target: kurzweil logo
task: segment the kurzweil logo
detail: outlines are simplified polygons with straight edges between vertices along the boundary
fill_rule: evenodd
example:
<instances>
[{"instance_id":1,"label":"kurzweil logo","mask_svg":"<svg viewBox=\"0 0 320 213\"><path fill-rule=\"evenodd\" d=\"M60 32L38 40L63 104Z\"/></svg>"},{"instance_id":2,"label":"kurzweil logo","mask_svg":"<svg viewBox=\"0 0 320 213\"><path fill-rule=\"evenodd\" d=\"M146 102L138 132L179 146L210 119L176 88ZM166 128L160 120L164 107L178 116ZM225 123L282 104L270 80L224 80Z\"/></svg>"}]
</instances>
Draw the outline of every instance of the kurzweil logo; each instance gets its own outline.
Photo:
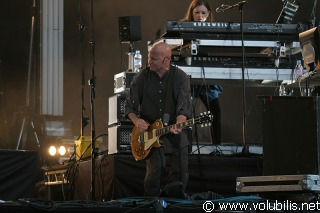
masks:
<instances>
[{"instance_id":1,"label":"kurzweil logo","mask_svg":"<svg viewBox=\"0 0 320 213\"><path fill-rule=\"evenodd\" d=\"M219 22L193 22L193 26L196 27L206 27L211 28L209 27L222 28L232 27L236 27L240 24L231 23Z\"/></svg>"}]
</instances>

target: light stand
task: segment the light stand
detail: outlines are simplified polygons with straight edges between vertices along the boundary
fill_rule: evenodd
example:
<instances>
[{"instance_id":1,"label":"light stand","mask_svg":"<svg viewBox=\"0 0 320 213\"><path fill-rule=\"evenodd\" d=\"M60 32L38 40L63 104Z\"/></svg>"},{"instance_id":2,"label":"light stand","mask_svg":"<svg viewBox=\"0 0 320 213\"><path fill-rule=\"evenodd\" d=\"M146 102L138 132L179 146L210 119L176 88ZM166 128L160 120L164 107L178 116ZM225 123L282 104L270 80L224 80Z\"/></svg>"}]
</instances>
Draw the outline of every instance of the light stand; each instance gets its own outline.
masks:
<instances>
[{"instance_id":1,"label":"light stand","mask_svg":"<svg viewBox=\"0 0 320 213\"><path fill-rule=\"evenodd\" d=\"M226 10L233 9L237 6L241 14L240 30L241 32L242 52L242 95L243 113L243 145L242 154L248 154L249 152L249 148L246 144L246 98L245 79L245 51L244 44L243 25L243 7L246 2L247 4L247 1L242 1L232 5L226 5L222 4L221 6L216 9L216 12L223 12Z\"/></svg>"},{"instance_id":2,"label":"light stand","mask_svg":"<svg viewBox=\"0 0 320 213\"><path fill-rule=\"evenodd\" d=\"M30 40L29 54L28 67L27 85L26 92L26 105L23 114L22 124L21 127L17 144L16 149L17 150L19 149L22 138L24 135L24 141L26 140L27 134L25 131L26 127L26 125L30 125L33 131L36 142L38 147L40 147L40 143L36 132L34 123L30 116L30 97L31 77L32 63L33 55L34 35L35 21L36 5L35 0L33 0L33 7L32 5L33 12L31 21Z\"/></svg>"}]
</instances>

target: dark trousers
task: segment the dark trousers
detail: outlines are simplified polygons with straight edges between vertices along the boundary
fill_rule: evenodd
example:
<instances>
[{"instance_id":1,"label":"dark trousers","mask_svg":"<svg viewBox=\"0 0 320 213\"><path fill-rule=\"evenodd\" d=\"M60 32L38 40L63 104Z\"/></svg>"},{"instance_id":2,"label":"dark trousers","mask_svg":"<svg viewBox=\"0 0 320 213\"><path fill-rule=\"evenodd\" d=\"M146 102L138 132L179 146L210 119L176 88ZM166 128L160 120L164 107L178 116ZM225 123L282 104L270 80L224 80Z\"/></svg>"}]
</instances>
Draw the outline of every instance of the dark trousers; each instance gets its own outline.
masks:
<instances>
[{"instance_id":1,"label":"dark trousers","mask_svg":"<svg viewBox=\"0 0 320 213\"><path fill-rule=\"evenodd\" d=\"M168 184L176 182L182 182L184 191L188 181L189 172L188 174L188 145L168 155L170 159L170 168L167 176L166 167L166 159L165 152L164 148L153 148L152 152L150 156L146 161L146 175L144 181L145 191L145 195L151 197L155 197L160 196L162 189Z\"/></svg>"}]
</instances>

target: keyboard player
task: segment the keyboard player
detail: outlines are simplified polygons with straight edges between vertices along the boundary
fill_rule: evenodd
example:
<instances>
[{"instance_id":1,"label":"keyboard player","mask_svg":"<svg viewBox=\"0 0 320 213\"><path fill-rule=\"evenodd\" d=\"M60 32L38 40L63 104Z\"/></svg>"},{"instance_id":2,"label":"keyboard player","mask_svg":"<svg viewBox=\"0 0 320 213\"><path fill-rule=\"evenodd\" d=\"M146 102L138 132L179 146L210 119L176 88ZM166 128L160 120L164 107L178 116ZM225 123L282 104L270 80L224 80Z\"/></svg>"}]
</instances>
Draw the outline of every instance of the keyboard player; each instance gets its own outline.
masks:
<instances>
[{"instance_id":1,"label":"keyboard player","mask_svg":"<svg viewBox=\"0 0 320 213\"><path fill-rule=\"evenodd\" d=\"M219 100L219 97L223 90L222 86L216 85L196 85L195 88L195 96L199 96L202 101L208 110L210 110L213 115L213 120L211 132L212 140L212 144L221 144L221 112ZM184 21L193 22L191 21L200 22L213 22L213 15L210 4L207 0L192 0L187 11L185 17L180 21Z\"/></svg>"}]
</instances>

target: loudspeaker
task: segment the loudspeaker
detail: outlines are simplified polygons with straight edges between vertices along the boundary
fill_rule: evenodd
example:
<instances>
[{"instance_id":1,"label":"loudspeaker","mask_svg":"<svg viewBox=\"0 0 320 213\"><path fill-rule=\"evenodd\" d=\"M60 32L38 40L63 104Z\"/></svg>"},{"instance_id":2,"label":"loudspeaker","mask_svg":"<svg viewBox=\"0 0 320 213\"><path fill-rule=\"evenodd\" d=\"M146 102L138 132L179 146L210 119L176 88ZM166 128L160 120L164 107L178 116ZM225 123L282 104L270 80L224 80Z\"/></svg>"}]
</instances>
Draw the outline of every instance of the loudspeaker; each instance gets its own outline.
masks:
<instances>
[{"instance_id":1,"label":"loudspeaker","mask_svg":"<svg viewBox=\"0 0 320 213\"><path fill-rule=\"evenodd\" d=\"M108 154L125 153L131 153L131 134L134 127L133 123L130 125L118 125L110 126L108 129Z\"/></svg>"},{"instance_id":2,"label":"loudspeaker","mask_svg":"<svg viewBox=\"0 0 320 213\"><path fill-rule=\"evenodd\" d=\"M262 121L263 143L263 175L286 175L309 174L319 174L319 116L320 112L319 107L319 97L270 96L263 97L259 97L262 99Z\"/></svg>"},{"instance_id":3,"label":"loudspeaker","mask_svg":"<svg viewBox=\"0 0 320 213\"><path fill-rule=\"evenodd\" d=\"M119 17L118 19L119 29L119 37L121 42L124 43L130 43L136 41L141 41L141 23L140 16L127 16L123 17Z\"/></svg>"},{"instance_id":4,"label":"loudspeaker","mask_svg":"<svg viewBox=\"0 0 320 213\"><path fill-rule=\"evenodd\" d=\"M126 95L124 94L117 94L110 97L109 98L109 117L108 115L109 120L108 124L111 125L120 124L132 123L132 122L129 118L125 116L125 109Z\"/></svg>"}]
</instances>

